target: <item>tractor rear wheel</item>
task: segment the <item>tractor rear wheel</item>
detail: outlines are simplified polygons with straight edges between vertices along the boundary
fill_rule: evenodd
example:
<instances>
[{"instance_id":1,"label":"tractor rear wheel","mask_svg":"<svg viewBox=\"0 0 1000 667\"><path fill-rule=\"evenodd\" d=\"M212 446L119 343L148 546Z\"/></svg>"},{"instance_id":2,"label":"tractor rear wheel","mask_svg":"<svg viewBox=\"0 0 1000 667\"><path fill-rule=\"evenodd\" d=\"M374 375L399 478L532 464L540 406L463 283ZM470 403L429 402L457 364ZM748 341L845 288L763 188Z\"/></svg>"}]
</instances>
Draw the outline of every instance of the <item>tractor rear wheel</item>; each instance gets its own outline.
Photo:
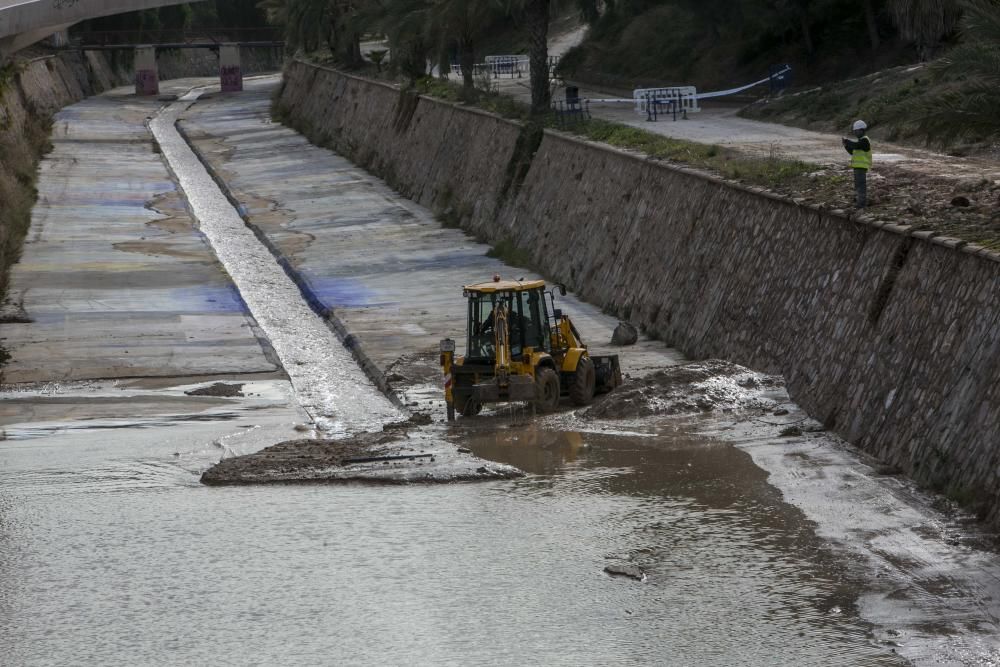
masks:
<instances>
[{"instance_id":1,"label":"tractor rear wheel","mask_svg":"<svg viewBox=\"0 0 1000 667\"><path fill-rule=\"evenodd\" d=\"M593 361L588 357L581 357L568 390L570 398L575 405L582 406L590 404L594 396L596 384L596 373Z\"/></svg>"},{"instance_id":2,"label":"tractor rear wheel","mask_svg":"<svg viewBox=\"0 0 1000 667\"><path fill-rule=\"evenodd\" d=\"M554 369L547 367L543 367L536 372L536 397L535 404L538 411L542 413L549 413L555 411L558 407L560 395L559 378Z\"/></svg>"}]
</instances>

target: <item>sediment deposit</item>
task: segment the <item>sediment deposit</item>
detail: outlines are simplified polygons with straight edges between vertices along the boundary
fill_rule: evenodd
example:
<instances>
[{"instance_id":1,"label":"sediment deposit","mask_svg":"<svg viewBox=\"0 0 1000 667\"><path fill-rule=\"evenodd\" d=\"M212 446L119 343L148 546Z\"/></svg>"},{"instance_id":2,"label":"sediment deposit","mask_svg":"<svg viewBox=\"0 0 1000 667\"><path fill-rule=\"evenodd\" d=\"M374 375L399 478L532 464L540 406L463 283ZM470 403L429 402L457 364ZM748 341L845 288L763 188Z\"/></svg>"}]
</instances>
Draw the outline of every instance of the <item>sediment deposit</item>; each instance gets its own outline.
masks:
<instances>
[{"instance_id":1,"label":"sediment deposit","mask_svg":"<svg viewBox=\"0 0 1000 667\"><path fill-rule=\"evenodd\" d=\"M768 395L775 389L784 387L780 377L762 375L728 362L717 360L708 360L663 369L626 383L615 391L599 397L584 413L586 419L633 419L653 416L698 414L715 411L727 413L768 410L778 408L774 398Z\"/></svg>"},{"instance_id":2,"label":"sediment deposit","mask_svg":"<svg viewBox=\"0 0 1000 667\"><path fill-rule=\"evenodd\" d=\"M282 442L258 452L232 458L225 458L202 474L201 482L209 486L287 483L368 483L383 484L440 483L510 479L524 476L523 472L511 465L483 460L455 447L434 434L410 430L422 422L418 420L388 425L384 431L364 433L337 439L301 439Z\"/></svg>"}]
</instances>

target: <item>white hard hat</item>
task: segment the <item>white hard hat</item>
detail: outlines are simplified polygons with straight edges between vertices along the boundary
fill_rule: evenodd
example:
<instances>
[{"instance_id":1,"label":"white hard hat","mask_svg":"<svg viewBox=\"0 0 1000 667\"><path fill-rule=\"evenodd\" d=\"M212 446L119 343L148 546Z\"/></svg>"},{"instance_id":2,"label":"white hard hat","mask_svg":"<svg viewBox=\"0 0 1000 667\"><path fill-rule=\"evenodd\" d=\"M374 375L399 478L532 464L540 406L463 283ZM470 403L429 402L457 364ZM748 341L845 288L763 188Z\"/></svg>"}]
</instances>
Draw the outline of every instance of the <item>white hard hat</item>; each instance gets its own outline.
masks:
<instances>
[{"instance_id":1,"label":"white hard hat","mask_svg":"<svg viewBox=\"0 0 1000 667\"><path fill-rule=\"evenodd\" d=\"M866 130L868 126L863 120L857 120L853 125L853 130Z\"/></svg>"}]
</instances>

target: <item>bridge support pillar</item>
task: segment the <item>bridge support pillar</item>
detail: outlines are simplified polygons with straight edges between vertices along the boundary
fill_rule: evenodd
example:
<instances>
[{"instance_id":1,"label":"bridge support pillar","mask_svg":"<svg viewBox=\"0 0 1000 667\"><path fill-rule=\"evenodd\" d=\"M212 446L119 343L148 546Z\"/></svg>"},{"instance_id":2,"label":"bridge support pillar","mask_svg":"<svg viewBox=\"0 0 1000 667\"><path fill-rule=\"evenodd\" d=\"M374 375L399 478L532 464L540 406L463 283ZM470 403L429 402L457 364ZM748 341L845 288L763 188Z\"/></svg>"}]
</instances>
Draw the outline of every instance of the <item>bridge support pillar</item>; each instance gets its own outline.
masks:
<instances>
[{"instance_id":1,"label":"bridge support pillar","mask_svg":"<svg viewBox=\"0 0 1000 667\"><path fill-rule=\"evenodd\" d=\"M222 92L237 92L243 90L243 80L241 68L240 52L240 48L238 44L222 44L219 50L220 81Z\"/></svg>"},{"instance_id":2,"label":"bridge support pillar","mask_svg":"<svg viewBox=\"0 0 1000 667\"><path fill-rule=\"evenodd\" d=\"M159 94L158 85L158 75L156 59L156 50L154 46L137 46L135 50L134 62L135 80L135 94L140 95L155 95Z\"/></svg>"}]
</instances>

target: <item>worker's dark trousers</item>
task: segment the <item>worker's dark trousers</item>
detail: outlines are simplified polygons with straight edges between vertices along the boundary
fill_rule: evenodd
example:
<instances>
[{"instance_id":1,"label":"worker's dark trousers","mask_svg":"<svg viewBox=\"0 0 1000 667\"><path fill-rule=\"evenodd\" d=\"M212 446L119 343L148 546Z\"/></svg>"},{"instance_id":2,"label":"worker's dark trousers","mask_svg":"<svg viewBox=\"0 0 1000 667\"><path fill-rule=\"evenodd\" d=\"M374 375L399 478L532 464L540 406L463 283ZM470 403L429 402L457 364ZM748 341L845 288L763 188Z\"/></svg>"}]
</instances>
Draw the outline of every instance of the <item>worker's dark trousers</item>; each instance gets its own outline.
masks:
<instances>
[{"instance_id":1,"label":"worker's dark trousers","mask_svg":"<svg viewBox=\"0 0 1000 667\"><path fill-rule=\"evenodd\" d=\"M865 208L867 204L867 170L862 168L854 168L854 176L856 196L856 208Z\"/></svg>"}]
</instances>

